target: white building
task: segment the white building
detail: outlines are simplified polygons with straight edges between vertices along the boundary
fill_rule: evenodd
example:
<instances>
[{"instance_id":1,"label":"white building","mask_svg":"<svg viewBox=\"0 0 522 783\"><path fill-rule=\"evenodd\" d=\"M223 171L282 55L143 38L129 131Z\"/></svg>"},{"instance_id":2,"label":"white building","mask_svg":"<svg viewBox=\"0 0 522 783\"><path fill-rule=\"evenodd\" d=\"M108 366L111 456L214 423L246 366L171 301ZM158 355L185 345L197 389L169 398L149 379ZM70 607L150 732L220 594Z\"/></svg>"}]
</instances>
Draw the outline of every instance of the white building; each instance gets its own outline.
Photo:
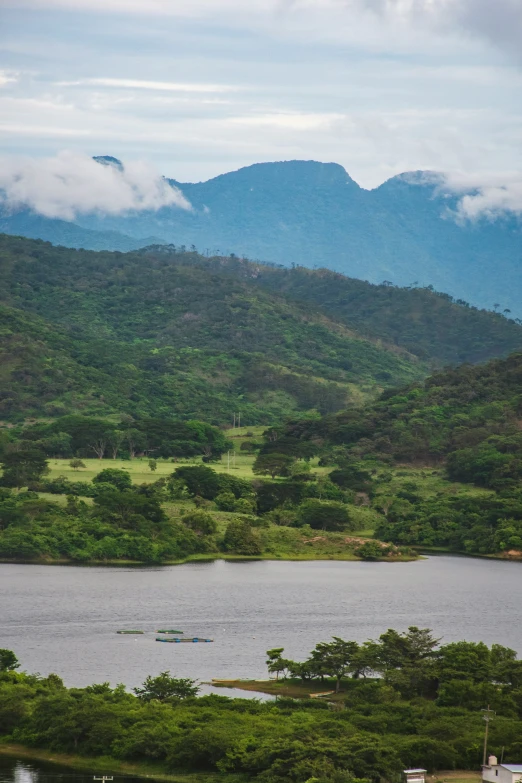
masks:
<instances>
[{"instance_id":1,"label":"white building","mask_svg":"<svg viewBox=\"0 0 522 783\"><path fill-rule=\"evenodd\" d=\"M488 760L488 765L482 767L482 780L486 783L522 783L522 764L498 764L498 759L494 756L490 756Z\"/></svg>"},{"instance_id":2,"label":"white building","mask_svg":"<svg viewBox=\"0 0 522 783\"><path fill-rule=\"evenodd\" d=\"M404 775L406 783L425 783L426 769L408 769L404 771Z\"/></svg>"}]
</instances>

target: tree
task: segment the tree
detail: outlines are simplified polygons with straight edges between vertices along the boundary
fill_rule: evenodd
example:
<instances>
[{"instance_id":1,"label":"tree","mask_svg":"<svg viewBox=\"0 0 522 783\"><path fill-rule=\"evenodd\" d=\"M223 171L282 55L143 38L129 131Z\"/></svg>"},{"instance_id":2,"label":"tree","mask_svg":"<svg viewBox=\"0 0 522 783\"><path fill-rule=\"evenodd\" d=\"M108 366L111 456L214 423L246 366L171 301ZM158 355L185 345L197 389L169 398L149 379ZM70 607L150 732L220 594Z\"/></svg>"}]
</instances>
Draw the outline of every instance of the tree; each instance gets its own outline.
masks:
<instances>
[{"instance_id":1,"label":"tree","mask_svg":"<svg viewBox=\"0 0 522 783\"><path fill-rule=\"evenodd\" d=\"M38 482L44 474L49 472L48 464L44 452L34 446L21 445L13 448L5 452L2 457L3 473L2 482L3 486L20 488L28 485L33 482Z\"/></svg>"},{"instance_id":2,"label":"tree","mask_svg":"<svg viewBox=\"0 0 522 783\"><path fill-rule=\"evenodd\" d=\"M319 529L332 532L337 531L349 530L354 528L354 523L351 518L347 507L341 503L334 501L323 501L316 499L309 499L302 503L299 509L299 519L303 525L308 525L314 529Z\"/></svg>"},{"instance_id":3,"label":"tree","mask_svg":"<svg viewBox=\"0 0 522 783\"><path fill-rule=\"evenodd\" d=\"M336 681L335 693L339 693L341 680L347 673L355 668L354 665L357 660L357 654L359 650L359 645L353 641L346 641L338 637L333 637L333 641L329 643L324 642L317 644L311 655L310 661L319 674L334 677Z\"/></svg>"},{"instance_id":4,"label":"tree","mask_svg":"<svg viewBox=\"0 0 522 783\"><path fill-rule=\"evenodd\" d=\"M374 646L375 670L383 674L386 681L407 697L415 695L424 695L434 690L436 681L436 662L437 654L435 650L440 640L434 638L430 629L420 629L415 626L410 626L407 632L402 634L393 629L389 629L379 637L379 641Z\"/></svg>"},{"instance_id":5,"label":"tree","mask_svg":"<svg viewBox=\"0 0 522 783\"><path fill-rule=\"evenodd\" d=\"M172 476L183 479L189 493L193 497L198 496L212 501L219 493L221 488L218 475L212 468L196 465L198 466L183 466L176 469Z\"/></svg>"},{"instance_id":6,"label":"tree","mask_svg":"<svg viewBox=\"0 0 522 783\"><path fill-rule=\"evenodd\" d=\"M183 678L178 679L171 677L169 671L163 671L156 677L148 676L145 680L142 688L134 688L133 690L140 700L146 702L155 700L165 702L175 699L184 699L198 695L199 688L193 679Z\"/></svg>"},{"instance_id":7,"label":"tree","mask_svg":"<svg viewBox=\"0 0 522 783\"><path fill-rule=\"evenodd\" d=\"M149 469L152 471L150 472L155 472L157 469L157 460L155 459L149 459L148 463Z\"/></svg>"},{"instance_id":8,"label":"tree","mask_svg":"<svg viewBox=\"0 0 522 783\"><path fill-rule=\"evenodd\" d=\"M214 500L218 509L222 511L228 512L235 511L236 501L235 495L231 492L224 491L219 493Z\"/></svg>"},{"instance_id":9,"label":"tree","mask_svg":"<svg viewBox=\"0 0 522 783\"><path fill-rule=\"evenodd\" d=\"M279 679L279 675L282 671L283 675L291 666L293 662L282 657L282 653L284 652L284 648L274 648L274 649L266 651L267 658L266 662L269 674L276 673L276 679Z\"/></svg>"},{"instance_id":10,"label":"tree","mask_svg":"<svg viewBox=\"0 0 522 783\"><path fill-rule=\"evenodd\" d=\"M229 523L226 529L223 544L225 550L238 554L250 556L260 555L262 551L261 544L259 540L248 523L240 520L236 520Z\"/></svg>"},{"instance_id":11,"label":"tree","mask_svg":"<svg viewBox=\"0 0 522 783\"><path fill-rule=\"evenodd\" d=\"M211 515L202 511L195 511L182 516L182 522L193 531L200 535L214 535L217 531L217 523Z\"/></svg>"},{"instance_id":12,"label":"tree","mask_svg":"<svg viewBox=\"0 0 522 783\"><path fill-rule=\"evenodd\" d=\"M134 459L138 450L144 449L145 443L145 436L141 431L135 428L130 428L124 432L124 440L127 444L129 452L130 459Z\"/></svg>"},{"instance_id":13,"label":"tree","mask_svg":"<svg viewBox=\"0 0 522 783\"><path fill-rule=\"evenodd\" d=\"M112 456L114 460L116 459L121 445L125 438L125 432L121 430L115 429L110 432L108 440L109 446L111 450Z\"/></svg>"},{"instance_id":14,"label":"tree","mask_svg":"<svg viewBox=\"0 0 522 783\"><path fill-rule=\"evenodd\" d=\"M0 672L13 671L18 668L20 665L16 656L13 651L4 648L0 648Z\"/></svg>"},{"instance_id":15,"label":"tree","mask_svg":"<svg viewBox=\"0 0 522 783\"><path fill-rule=\"evenodd\" d=\"M148 536L153 532L150 525L158 525L166 520L166 516L157 498L149 495L139 489L133 488L118 490L115 486L107 484L100 484L100 491L94 498L95 507L100 517L114 522L132 530L144 529Z\"/></svg>"},{"instance_id":16,"label":"tree","mask_svg":"<svg viewBox=\"0 0 522 783\"><path fill-rule=\"evenodd\" d=\"M89 444L89 448L94 451L98 459L103 459L106 450L113 432L109 430L91 438Z\"/></svg>"},{"instance_id":17,"label":"tree","mask_svg":"<svg viewBox=\"0 0 522 783\"><path fill-rule=\"evenodd\" d=\"M264 475L270 475L273 479L276 476L287 476L291 467L296 459L291 455L274 452L269 453L258 455L255 461L252 469L255 474Z\"/></svg>"},{"instance_id":18,"label":"tree","mask_svg":"<svg viewBox=\"0 0 522 783\"><path fill-rule=\"evenodd\" d=\"M99 472L92 480L93 484L109 484L120 490L129 489L132 485L132 480L129 472L124 470L113 468L106 468Z\"/></svg>"},{"instance_id":19,"label":"tree","mask_svg":"<svg viewBox=\"0 0 522 783\"><path fill-rule=\"evenodd\" d=\"M85 463L80 459L78 458L74 458L70 460L69 465L74 470L76 471L80 468L86 468L86 467Z\"/></svg>"}]
</instances>

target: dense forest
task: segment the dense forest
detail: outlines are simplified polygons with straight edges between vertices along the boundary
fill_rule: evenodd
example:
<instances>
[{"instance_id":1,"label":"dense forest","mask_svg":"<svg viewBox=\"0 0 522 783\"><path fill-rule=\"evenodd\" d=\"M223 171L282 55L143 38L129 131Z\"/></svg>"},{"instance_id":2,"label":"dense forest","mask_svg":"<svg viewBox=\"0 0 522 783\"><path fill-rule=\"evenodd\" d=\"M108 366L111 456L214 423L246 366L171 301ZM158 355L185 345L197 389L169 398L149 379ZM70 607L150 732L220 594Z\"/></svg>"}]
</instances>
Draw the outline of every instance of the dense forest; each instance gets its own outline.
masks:
<instances>
[{"instance_id":1,"label":"dense forest","mask_svg":"<svg viewBox=\"0 0 522 783\"><path fill-rule=\"evenodd\" d=\"M361 644L339 638L317 644L307 660L299 662L284 659L282 649L267 650L268 672L304 685L313 693L315 683L324 691L337 691L324 699L278 697L278 701L264 702L213 695L198 697L198 684L189 679L178 679L167 671L148 679L130 694L123 685L94 684L84 688L66 688L57 673L45 677L16 671L20 666L13 651L0 649L0 735L7 742L90 757L103 757L108 771L112 760L154 764L157 772L190 772L223 777L253 778L270 783L339 783L400 781L403 768L424 767L430 770L477 769L481 763L484 728L482 709L487 705L497 713L490 729L489 750L509 762L518 762L522 748L522 665L513 650L495 644L490 648L483 643L457 642L441 645L429 630L412 627L402 634L390 628L377 640Z\"/></svg>"},{"instance_id":2,"label":"dense forest","mask_svg":"<svg viewBox=\"0 0 522 783\"><path fill-rule=\"evenodd\" d=\"M426 377L431 367L455 361L478 361L522 348L522 327L503 315L477 310L426 289L406 290L387 285L375 286L324 271L278 269L233 258L207 259L183 248L155 247L131 253L81 251L58 247L39 241L0 236L1 331L0 414L3 420L18 421L30 416L50 417L71 414L198 418L216 424L230 423L234 411L241 410L245 422L271 424L286 416L315 410L326 415L374 397L381 389Z\"/></svg>"}]
</instances>

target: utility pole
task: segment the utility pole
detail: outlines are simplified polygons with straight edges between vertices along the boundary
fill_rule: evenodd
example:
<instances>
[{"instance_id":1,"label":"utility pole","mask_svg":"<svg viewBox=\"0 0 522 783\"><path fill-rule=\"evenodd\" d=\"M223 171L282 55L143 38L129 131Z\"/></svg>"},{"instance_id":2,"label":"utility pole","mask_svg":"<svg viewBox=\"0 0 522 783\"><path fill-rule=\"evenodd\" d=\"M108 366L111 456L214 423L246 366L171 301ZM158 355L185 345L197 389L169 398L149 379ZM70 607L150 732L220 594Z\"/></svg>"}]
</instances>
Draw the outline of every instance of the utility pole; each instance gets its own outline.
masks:
<instances>
[{"instance_id":1,"label":"utility pole","mask_svg":"<svg viewBox=\"0 0 522 783\"><path fill-rule=\"evenodd\" d=\"M94 781L101 781L104 783L106 783L110 781L113 781L113 776L103 776L99 777L95 776L93 778Z\"/></svg>"},{"instance_id":2,"label":"utility pole","mask_svg":"<svg viewBox=\"0 0 522 783\"><path fill-rule=\"evenodd\" d=\"M228 451L227 454L227 470L230 471L230 451Z\"/></svg>"},{"instance_id":3,"label":"utility pole","mask_svg":"<svg viewBox=\"0 0 522 783\"><path fill-rule=\"evenodd\" d=\"M484 738L483 761L483 766L486 766L487 756L488 733L489 727L489 723L492 718L495 714L495 711L490 710L489 705L488 705L487 709L483 709L482 712L484 713L483 717L486 722L485 734Z\"/></svg>"},{"instance_id":4,"label":"utility pole","mask_svg":"<svg viewBox=\"0 0 522 783\"><path fill-rule=\"evenodd\" d=\"M241 415L239 411L238 416L238 428L242 427L241 426Z\"/></svg>"},{"instance_id":5,"label":"utility pole","mask_svg":"<svg viewBox=\"0 0 522 783\"><path fill-rule=\"evenodd\" d=\"M235 429L236 425L236 414L234 411L233 418L233 429Z\"/></svg>"}]
</instances>

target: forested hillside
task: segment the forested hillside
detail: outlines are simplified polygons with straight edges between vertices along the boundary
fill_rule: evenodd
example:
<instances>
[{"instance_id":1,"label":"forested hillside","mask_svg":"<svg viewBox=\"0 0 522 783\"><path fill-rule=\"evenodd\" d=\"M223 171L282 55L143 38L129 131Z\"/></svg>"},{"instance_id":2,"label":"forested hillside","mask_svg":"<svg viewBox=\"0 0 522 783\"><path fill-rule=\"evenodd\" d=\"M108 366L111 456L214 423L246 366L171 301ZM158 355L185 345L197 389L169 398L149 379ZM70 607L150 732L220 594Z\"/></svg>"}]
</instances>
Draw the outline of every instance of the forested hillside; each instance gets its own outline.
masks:
<instances>
[{"instance_id":1,"label":"forested hillside","mask_svg":"<svg viewBox=\"0 0 522 783\"><path fill-rule=\"evenodd\" d=\"M337 465L338 469L331 476L342 486L363 489L370 494L374 507L384 516L375 533L382 539L396 543L446 547L454 550L483 553L511 552L514 557L522 556L522 393L522 353L476 367L466 365L435 374L422 383L416 383L402 389L385 391L378 401L358 411L346 411L314 421L296 421L270 434L262 453L300 454L311 448L322 457L323 464ZM394 479L410 465L419 469L415 478L398 486ZM433 484L430 468L446 481ZM462 484L472 485L482 491L463 492Z\"/></svg>"},{"instance_id":2,"label":"forested hillside","mask_svg":"<svg viewBox=\"0 0 522 783\"><path fill-rule=\"evenodd\" d=\"M386 386L403 384L427 375L431 366L462 360L478 361L522 347L522 327L500 315L465 307L432 292L371 285L326 272L278 269L229 258L208 259L183 249L155 247L129 254L72 250L38 241L3 236L0 240L1 323L3 328L0 412L4 420L33 415L55 416L78 411L89 414L174 415L224 424L240 408L246 423L271 423L293 413L317 410L324 415L371 398Z\"/></svg>"}]
</instances>

